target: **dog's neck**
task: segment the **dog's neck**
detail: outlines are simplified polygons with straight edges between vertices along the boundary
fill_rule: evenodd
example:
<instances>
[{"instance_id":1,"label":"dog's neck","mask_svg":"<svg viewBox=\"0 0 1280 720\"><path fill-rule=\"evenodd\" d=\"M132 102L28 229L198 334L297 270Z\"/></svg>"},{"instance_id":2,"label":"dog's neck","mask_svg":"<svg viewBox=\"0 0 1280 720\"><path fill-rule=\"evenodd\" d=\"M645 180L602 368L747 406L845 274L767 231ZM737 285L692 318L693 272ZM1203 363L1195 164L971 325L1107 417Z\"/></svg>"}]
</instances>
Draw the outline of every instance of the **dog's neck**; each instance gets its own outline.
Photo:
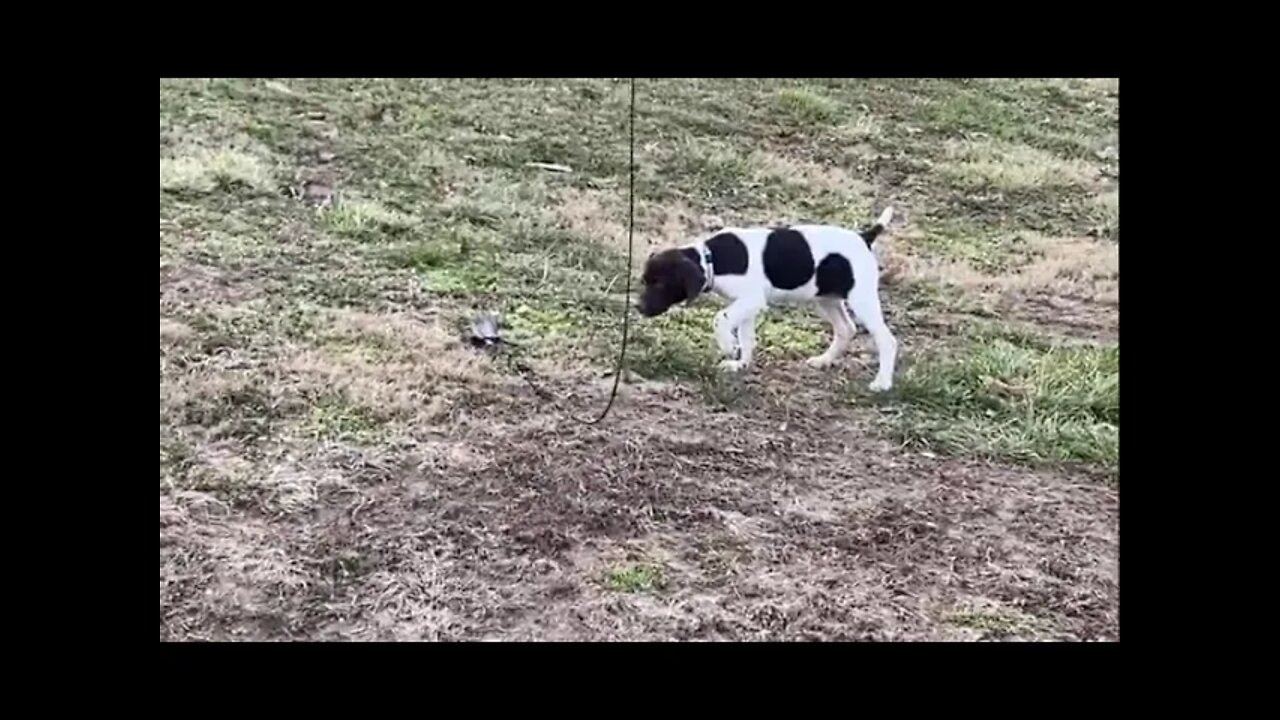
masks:
<instances>
[{"instance_id":1,"label":"dog's neck","mask_svg":"<svg viewBox=\"0 0 1280 720\"><path fill-rule=\"evenodd\" d=\"M702 293L706 293L711 291L714 285L714 267L712 255L710 250L705 243L700 243L682 248L682 250L690 259L698 263L703 272L704 278Z\"/></svg>"}]
</instances>

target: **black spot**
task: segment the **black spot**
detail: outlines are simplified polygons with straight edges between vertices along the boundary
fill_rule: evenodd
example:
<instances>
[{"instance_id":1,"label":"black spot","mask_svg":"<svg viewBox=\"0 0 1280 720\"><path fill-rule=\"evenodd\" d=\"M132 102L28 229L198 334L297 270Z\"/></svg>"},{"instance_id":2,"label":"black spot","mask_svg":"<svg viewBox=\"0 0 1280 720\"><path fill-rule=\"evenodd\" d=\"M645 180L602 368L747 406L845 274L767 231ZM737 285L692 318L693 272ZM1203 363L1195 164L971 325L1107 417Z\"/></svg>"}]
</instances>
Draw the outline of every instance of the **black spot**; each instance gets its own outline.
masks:
<instances>
[{"instance_id":1,"label":"black spot","mask_svg":"<svg viewBox=\"0 0 1280 720\"><path fill-rule=\"evenodd\" d=\"M859 232L859 235L862 237L868 248L872 247L873 243L884 230L885 229L884 225L877 223L870 228Z\"/></svg>"},{"instance_id":2,"label":"black spot","mask_svg":"<svg viewBox=\"0 0 1280 720\"><path fill-rule=\"evenodd\" d=\"M818 296L847 297L854 286L854 277L850 263L844 256L837 253L828 254L817 266L815 282Z\"/></svg>"},{"instance_id":3,"label":"black spot","mask_svg":"<svg viewBox=\"0 0 1280 720\"><path fill-rule=\"evenodd\" d=\"M763 254L763 266L764 274L774 287L785 290L791 290L801 287L813 277L815 267L813 256L806 238L799 231L788 228L779 228L772 231L767 238Z\"/></svg>"},{"instance_id":4,"label":"black spot","mask_svg":"<svg viewBox=\"0 0 1280 720\"><path fill-rule=\"evenodd\" d=\"M718 275L745 275L748 268L748 255L746 245L734 233L718 233L705 242L711 254L714 273Z\"/></svg>"}]
</instances>

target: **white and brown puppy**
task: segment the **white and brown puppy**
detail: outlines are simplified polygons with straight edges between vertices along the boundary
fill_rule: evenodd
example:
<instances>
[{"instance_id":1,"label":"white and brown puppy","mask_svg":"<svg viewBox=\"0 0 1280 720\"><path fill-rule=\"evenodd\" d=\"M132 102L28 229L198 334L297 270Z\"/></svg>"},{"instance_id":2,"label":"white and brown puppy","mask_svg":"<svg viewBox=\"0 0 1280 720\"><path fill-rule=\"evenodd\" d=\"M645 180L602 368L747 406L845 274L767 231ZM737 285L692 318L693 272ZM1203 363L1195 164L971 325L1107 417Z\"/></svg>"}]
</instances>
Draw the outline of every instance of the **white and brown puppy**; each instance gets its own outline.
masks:
<instances>
[{"instance_id":1,"label":"white and brown puppy","mask_svg":"<svg viewBox=\"0 0 1280 720\"><path fill-rule=\"evenodd\" d=\"M755 347L755 326L758 315L771 305L811 302L831 324L834 338L825 352L806 361L813 367L825 367L841 357L856 331L855 318L868 329L878 353L878 371L869 388L877 393L892 388L898 343L884 322L879 295L879 264L870 247L892 219L892 208L886 209L872 227L858 232L831 225L799 225L788 227L722 228L694 243L654 253L648 259L642 276L643 290L638 302L638 311L647 318L659 315L678 303L687 303L710 291L732 301L715 319L715 336L721 351L730 358L720 364L727 371L738 371L751 365Z\"/></svg>"}]
</instances>

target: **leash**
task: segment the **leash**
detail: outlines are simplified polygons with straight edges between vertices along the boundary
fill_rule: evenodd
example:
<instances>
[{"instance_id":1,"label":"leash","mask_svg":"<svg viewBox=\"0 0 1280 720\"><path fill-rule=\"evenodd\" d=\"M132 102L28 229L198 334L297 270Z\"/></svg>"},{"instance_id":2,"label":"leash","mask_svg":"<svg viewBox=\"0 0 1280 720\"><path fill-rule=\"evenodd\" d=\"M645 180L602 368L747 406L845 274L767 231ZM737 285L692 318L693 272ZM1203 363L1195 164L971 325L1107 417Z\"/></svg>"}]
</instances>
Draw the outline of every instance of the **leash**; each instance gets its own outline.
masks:
<instances>
[{"instance_id":1,"label":"leash","mask_svg":"<svg viewBox=\"0 0 1280 720\"><path fill-rule=\"evenodd\" d=\"M630 78L629 142L629 193L627 259L625 273L626 277L622 308L622 339L615 367L613 383L607 403L602 410L594 419L586 420L570 413L571 418L584 425L594 425L600 423L609 413L614 403L623 371L629 336L631 282L634 246L635 186L635 132L636 110L636 78ZM501 355L510 367L520 375L539 397L561 409L554 395L533 381L534 370L524 363L503 351ZM498 337L496 325L490 331L478 331L473 328L472 341L473 345L488 347L496 345L516 346Z\"/></svg>"}]
</instances>

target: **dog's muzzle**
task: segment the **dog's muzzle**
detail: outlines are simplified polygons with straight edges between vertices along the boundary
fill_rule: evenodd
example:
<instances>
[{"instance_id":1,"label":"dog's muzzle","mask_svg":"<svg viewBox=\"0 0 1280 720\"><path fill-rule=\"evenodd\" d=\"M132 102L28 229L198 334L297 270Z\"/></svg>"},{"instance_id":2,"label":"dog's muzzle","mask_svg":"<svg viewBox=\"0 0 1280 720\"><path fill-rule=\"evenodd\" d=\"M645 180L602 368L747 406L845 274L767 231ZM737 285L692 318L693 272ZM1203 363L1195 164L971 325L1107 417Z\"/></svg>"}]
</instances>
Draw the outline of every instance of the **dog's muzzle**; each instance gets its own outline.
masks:
<instances>
[{"instance_id":1,"label":"dog's muzzle","mask_svg":"<svg viewBox=\"0 0 1280 720\"><path fill-rule=\"evenodd\" d=\"M670 307L660 302L655 302L645 296L641 296L637 301L635 306L638 313L645 318L651 318L660 315L666 311Z\"/></svg>"}]
</instances>

